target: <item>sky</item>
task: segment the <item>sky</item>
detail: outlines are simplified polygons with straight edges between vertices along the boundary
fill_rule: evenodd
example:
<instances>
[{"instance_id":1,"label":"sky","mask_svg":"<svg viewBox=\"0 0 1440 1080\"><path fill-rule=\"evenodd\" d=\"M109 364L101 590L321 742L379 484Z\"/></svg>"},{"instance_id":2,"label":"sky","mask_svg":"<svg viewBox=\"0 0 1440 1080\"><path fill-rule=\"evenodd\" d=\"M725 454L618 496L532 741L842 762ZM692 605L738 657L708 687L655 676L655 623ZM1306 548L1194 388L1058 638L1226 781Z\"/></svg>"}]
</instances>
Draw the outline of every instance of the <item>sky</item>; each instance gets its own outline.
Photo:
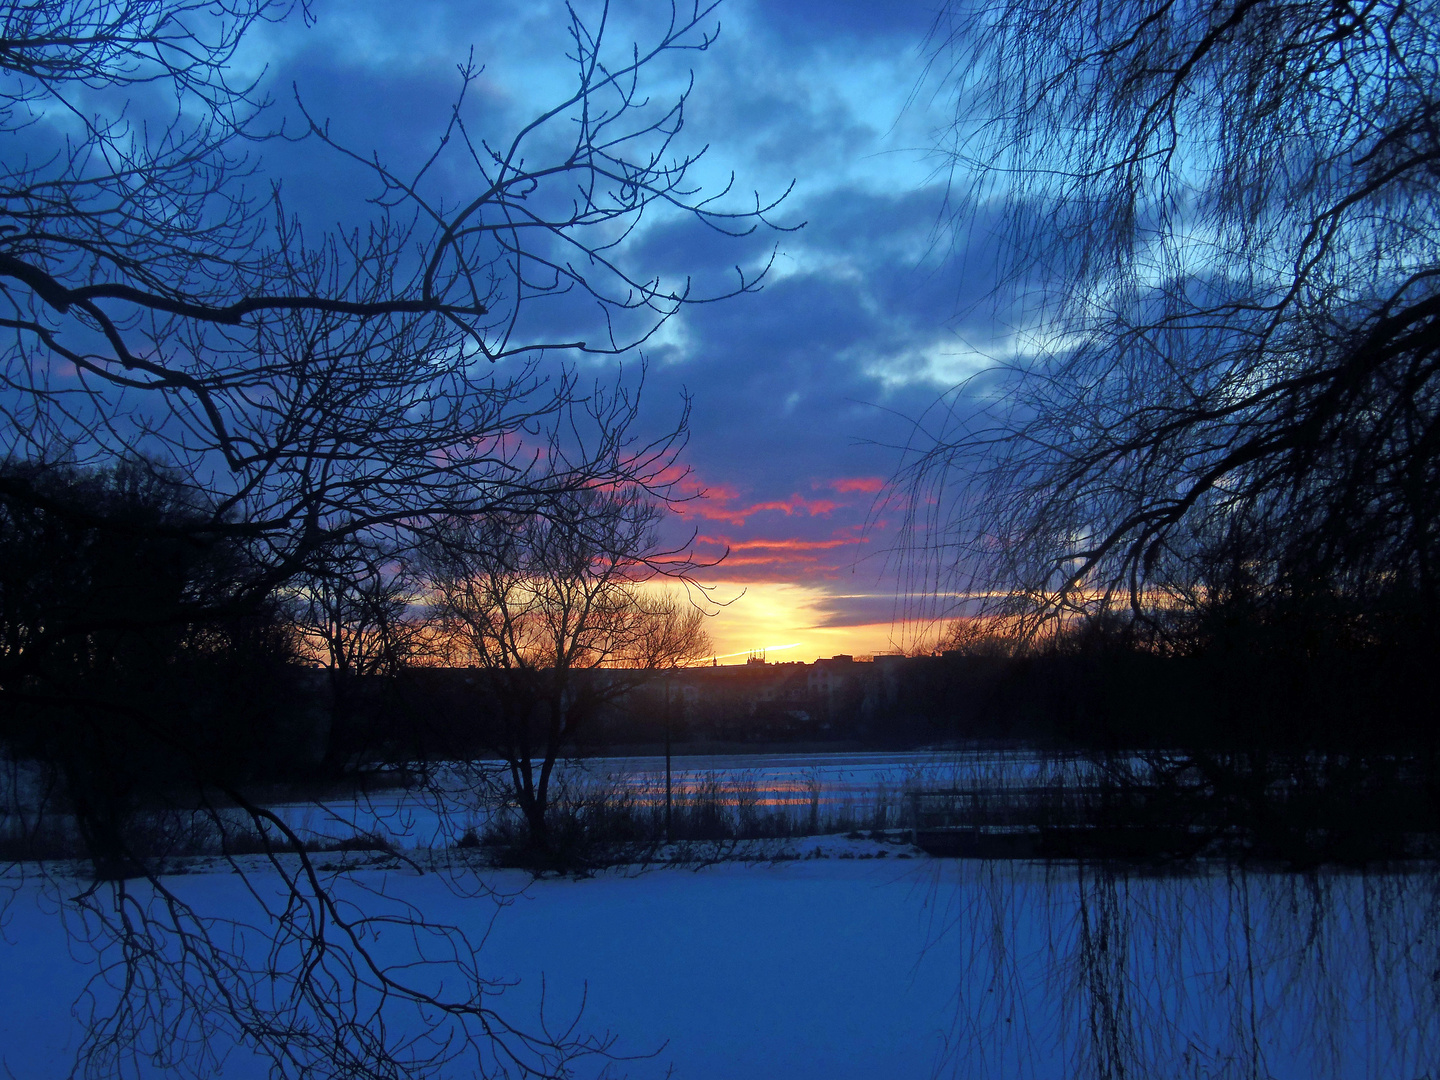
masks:
<instances>
[{"instance_id":1,"label":"sky","mask_svg":"<svg viewBox=\"0 0 1440 1080\"><path fill-rule=\"evenodd\" d=\"M790 190L773 219L790 230L730 241L673 215L648 217L626 242L626 255L704 288L723 288L737 264L753 269L774 258L760 292L684 310L624 363L630 379L643 369L643 422L663 431L690 401L689 433L667 538L692 541L698 558L719 563L695 576L708 595L713 649L733 662L760 648L774 661L890 651L915 645L917 629L898 588L900 519L886 488L918 418L997 350L995 328L973 311L990 284L954 256L943 228L947 176L933 150L949 101L923 78L933 3L814 0L780 3L728 0L714 14L720 33L707 51L683 53L656 66L650 93L674 93L694 71L681 145L708 149L692 176L709 192L719 191L734 173L736 192L769 200ZM499 138L569 90L563 5L416 0L407 4L320 0L310 27L295 18L252 37L239 63L252 65L284 112L298 98L346 144L392 159L419 159L442 128L467 56L484 67L471 90L476 125ZM270 147L267 168L283 178L290 206L318 220L345 218L343 203L364 200L335 156ZM612 46L652 41L668 16L669 6L640 0L615 7L607 32ZM455 187L452 201L463 197L465 178L440 177ZM576 9L593 24L600 8L581 3Z\"/></svg>"}]
</instances>

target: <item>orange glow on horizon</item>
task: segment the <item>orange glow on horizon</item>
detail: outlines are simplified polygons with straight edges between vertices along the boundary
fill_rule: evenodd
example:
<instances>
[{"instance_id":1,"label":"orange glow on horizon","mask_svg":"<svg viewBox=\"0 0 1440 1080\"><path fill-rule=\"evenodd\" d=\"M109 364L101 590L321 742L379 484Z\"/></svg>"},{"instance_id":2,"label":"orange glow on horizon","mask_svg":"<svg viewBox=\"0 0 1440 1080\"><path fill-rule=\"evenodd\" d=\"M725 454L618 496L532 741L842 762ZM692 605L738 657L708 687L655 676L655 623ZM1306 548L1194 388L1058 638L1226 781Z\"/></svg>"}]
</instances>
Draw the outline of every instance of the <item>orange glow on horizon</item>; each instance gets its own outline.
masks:
<instances>
[{"instance_id":1,"label":"orange glow on horizon","mask_svg":"<svg viewBox=\"0 0 1440 1080\"><path fill-rule=\"evenodd\" d=\"M807 662L842 654L861 656L905 650L921 638L928 624L897 622L871 622L828 626L845 607L847 597L822 587L785 582L727 582L713 587L705 626L713 648L705 660L734 658L739 663L769 642L787 642L784 659ZM889 599L878 595L864 599Z\"/></svg>"},{"instance_id":2,"label":"orange glow on horizon","mask_svg":"<svg viewBox=\"0 0 1440 1080\"><path fill-rule=\"evenodd\" d=\"M758 654L764 656L769 652L786 650L800 647L800 642L780 645L764 645L753 649L714 655L705 657L697 663L703 664L713 661L741 656L751 657Z\"/></svg>"}]
</instances>

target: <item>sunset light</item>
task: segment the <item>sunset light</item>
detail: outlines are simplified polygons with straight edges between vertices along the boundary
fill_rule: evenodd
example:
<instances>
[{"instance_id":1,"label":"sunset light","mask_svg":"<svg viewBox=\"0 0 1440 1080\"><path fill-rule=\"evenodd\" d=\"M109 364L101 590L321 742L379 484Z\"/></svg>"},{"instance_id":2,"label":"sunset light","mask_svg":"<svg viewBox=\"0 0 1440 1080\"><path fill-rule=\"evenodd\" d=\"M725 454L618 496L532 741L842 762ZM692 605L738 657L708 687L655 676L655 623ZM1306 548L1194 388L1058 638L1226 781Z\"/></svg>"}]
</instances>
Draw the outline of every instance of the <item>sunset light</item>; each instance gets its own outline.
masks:
<instances>
[{"instance_id":1,"label":"sunset light","mask_svg":"<svg viewBox=\"0 0 1440 1080\"><path fill-rule=\"evenodd\" d=\"M1440 1080L1440 724L1440 482L1440 0L783 0L420 0L0 0L0 1078L61 1076L607 1080L1105 1080L1109 1077Z\"/></svg>"},{"instance_id":2,"label":"sunset light","mask_svg":"<svg viewBox=\"0 0 1440 1080\"><path fill-rule=\"evenodd\" d=\"M753 657L765 657L768 653L797 648L800 643L789 643L791 644L761 646L757 648L732 653L720 654L702 658L701 663L744 656L748 658Z\"/></svg>"},{"instance_id":3,"label":"sunset light","mask_svg":"<svg viewBox=\"0 0 1440 1080\"><path fill-rule=\"evenodd\" d=\"M895 594L877 591L861 594L845 592L822 583L749 581L727 582L715 588L713 596L725 606L707 605L706 629L715 651L713 657L719 664L742 663L752 654L784 651L784 659L808 662L839 654L866 655L902 651L920 636L921 626L890 617L898 609ZM785 645L765 645L777 641Z\"/></svg>"}]
</instances>

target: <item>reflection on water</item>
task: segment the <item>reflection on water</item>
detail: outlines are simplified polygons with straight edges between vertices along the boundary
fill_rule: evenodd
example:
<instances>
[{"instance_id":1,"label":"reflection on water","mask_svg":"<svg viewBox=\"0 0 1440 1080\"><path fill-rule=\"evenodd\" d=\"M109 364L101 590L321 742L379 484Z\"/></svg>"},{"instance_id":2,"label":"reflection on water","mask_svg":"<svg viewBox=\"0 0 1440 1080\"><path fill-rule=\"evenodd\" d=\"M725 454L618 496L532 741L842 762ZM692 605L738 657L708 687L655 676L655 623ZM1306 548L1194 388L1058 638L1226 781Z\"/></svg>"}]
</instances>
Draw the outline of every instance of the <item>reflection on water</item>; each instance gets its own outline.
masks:
<instances>
[{"instance_id":1,"label":"reflection on water","mask_svg":"<svg viewBox=\"0 0 1440 1080\"><path fill-rule=\"evenodd\" d=\"M1024 750L974 752L941 751L931 752L676 756L672 762L671 791L675 805L702 803L785 814L802 831L814 824L822 831L845 831L853 827L896 828L906 824L905 790L981 786L990 789L1043 785L1061 777L1073 783L1092 768L1084 759ZM408 849L448 845L467 831L479 831L507 804L506 768L497 760L431 766L431 782L422 790L378 790L350 800L335 798L270 806L303 836L336 837L362 832L383 834L393 846ZM609 794L646 808L662 806L665 798L665 759L659 756L575 759L560 766L552 783L553 797L561 801Z\"/></svg>"},{"instance_id":2,"label":"reflection on water","mask_svg":"<svg viewBox=\"0 0 1440 1080\"><path fill-rule=\"evenodd\" d=\"M1434 867L1402 873L1286 873L1217 866L1174 877L1093 866L960 860L945 863L937 879L931 951L953 958L957 976L951 1023L937 1077L1192 1078L1415 1080L1440 1076L1440 882Z\"/></svg>"},{"instance_id":3,"label":"reflection on water","mask_svg":"<svg viewBox=\"0 0 1440 1080\"><path fill-rule=\"evenodd\" d=\"M898 753L860 753L749 755L698 755L675 758L672 765L672 796L679 801L718 801L723 805L743 804L769 808L800 810L815 805L835 816L874 817L877 809L895 825L900 825L901 791L918 788L949 788L980 785L989 788L1043 784L1062 773L1070 778L1089 764L1083 760L1030 751L938 752L909 751ZM665 762L663 757L590 758L568 764L565 779L572 784L601 784L626 791L644 806L665 801Z\"/></svg>"},{"instance_id":4,"label":"reflection on water","mask_svg":"<svg viewBox=\"0 0 1440 1080\"><path fill-rule=\"evenodd\" d=\"M858 823L873 828L897 827L903 823L903 791L912 786L952 786L967 779L1015 776L1026 782L1040 770L1053 769L1055 761L1030 753L958 753L938 752L676 756L671 769L671 797L677 806L705 803L713 806L782 813L802 829L813 823L820 829L843 831ZM468 830L479 831L507 806L506 769L500 761L482 761L433 766L431 783L422 790L380 790L352 799L270 805L301 836L335 837L366 831L381 834L397 848L446 846ZM664 806L666 786L665 759L659 756L575 759L560 765L552 782L552 799L558 802L607 796L646 808Z\"/></svg>"}]
</instances>

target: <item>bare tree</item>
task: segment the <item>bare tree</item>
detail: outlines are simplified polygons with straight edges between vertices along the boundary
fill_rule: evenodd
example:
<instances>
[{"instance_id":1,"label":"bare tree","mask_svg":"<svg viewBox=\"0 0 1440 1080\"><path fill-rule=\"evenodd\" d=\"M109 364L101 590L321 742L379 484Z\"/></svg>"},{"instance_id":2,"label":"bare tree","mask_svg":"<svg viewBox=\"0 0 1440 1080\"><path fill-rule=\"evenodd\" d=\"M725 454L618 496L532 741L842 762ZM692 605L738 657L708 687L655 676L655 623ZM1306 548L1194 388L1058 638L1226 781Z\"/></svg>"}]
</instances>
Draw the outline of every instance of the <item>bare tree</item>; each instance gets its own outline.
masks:
<instances>
[{"instance_id":1,"label":"bare tree","mask_svg":"<svg viewBox=\"0 0 1440 1080\"><path fill-rule=\"evenodd\" d=\"M370 170L380 215L358 232L308 237L285 209L277 186L266 200L252 196L253 148L270 137L268 104L256 85L235 84L230 61L255 24L291 15L290 2L145 0L117 4L57 1L4 6L2 139L7 140L0 233L0 325L8 331L0 454L29 458L66 450L83 463L141 452L195 480L213 496L210 528L244 534L264 553L264 592L337 539L434 515L526 507L547 496L530 467L548 429L566 431L565 453L548 453L544 482L561 491L603 479L654 484L674 444L633 445L634 391L585 387L572 373L544 373L538 358L555 351L620 353L642 342L685 303L713 299L631 267L622 242L656 206L682 212L719 231L740 234L765 224L771 204L731 210L725 192L702 194L690 178L697 156L677 152L687 92L662 104L646 96L642 75L665 52L709 47L708 6L674 10L652 45L610 55L604 46L605 12L594 28L569 15L575 90L500 143L473 129L465 97L478 68L462 65L456 102L432 155L407 176L336 141L322 119L306 113L311 144ZM548 299L571 303L578 292L596 303L602 316L599 340L555 340L532 307ZM169 114L146 116L123 95L142 84L174 91ZM433 178L442 168L470 179L462 200ZM727 295L756 288L759 272L740 275ZM35 497L12 477L7 497Z\"/></svg>"},{"instance_id":2,"label":"bare tree","mask_svg":"<svg viewBox=\"0 0 1440 1080\"><path fill-rule=\"evenodd\" d=\"M711 5L675 6L649 42L615 50L606 40L606 10L589 24L567 7L573 91L500 140L480 128L466 100L479 68L466 61L432 155L406 173L333 137L323 117L304 110L303 146L369 171L375 190L358 228L306 234L257 156L282 130L260 84L237 77L237 54L262 23L310 14L289 0L41 0L0 4L0 460L0 529L31 518L117 553L125 544L234 554L206 589L186 579L143 613L85 601L63 619L29 614L0 657L0 708L62 711L81 740L101 731L176 762L163 807L145 806L147 822L178 821L196 844L229 857L258 904L252 918L224 920L197 907L160 874L165 851L135 830L104 830L107 847L80 846L94 864L91 886L70 903L119 965L100 971L84 1066L93 1075L133 1074L151 1066L208 1076L226 1039L265 1057L276 1075L392 1077L461 1068L479 1075L562 1075L573 1056L605 1048L568 1030L516 1025L498 1014L469 940L410 911L382 914L346 898L313 862L304 838L254 796L253 774L211 769L194 736L147 702L84 693L51 675L57 650L91 656L102 636L248 619L300 579L335 582L348 551L403 544L454 517L516 522L596 485L630 485L662 495L685 425L641 439L636 385L613 375L590 384L550 356L621 353L642 342L683 305L754 290L764 267L705 297L636 265L625 239L656 209L735 235L766 227L773 203L700 190L680 143L688 91L651 93L648 72L665 53L705 50L713 39ZM54 476L105 476L122 467L145 471L185 492L184 512L137 517L120 504L81 498ZM600 330L588 339L550 334L540 309L582 298L600 311ZM397 964L374 948L380 925L405 926L416 950ZM62 819L95 791L61 772L57 797ZM16 740L7 725L6 754L54 765Z\"/></svg>"},{"instance_id":3,"label":"bare tree","mask_svg":"<svg viewBox=\"0 0 1440 1080\"><path fill-rule=\"evenodd\" d=\"M482 736L509 767L511 793L525 817L530 844L541 854L548 850L548 814L555 766L600 706L626 694L658 672L708 652L701 610L644 587L655 577L683 577L693 564L660 547L654 532L660 510L641 489L630 488L581 491L561 504L559 513L510 522L492 517L455 523L449 533L429 548L425 567L433 589L433 613L439 635L448 644L450 665L474 667L483 675L475 694Z\"/></svg>"},{"instance_id":4,"label":"bare tree","mask_svg":"<svg viewBox=\"0 0 1440 1080\"><path fill-rule=\"evenodd\" d=\"M1165 637L1174 615L1240 593L1273 597L1316 595L1433 614L1440 529L1440 129L1440 15L1434 4L1151 0L1056 5L1035 0L978 0L949 4L934 30L934 66L953 95L956 121L945 134L956 240L976 254L1001 237L999 316L1012 327L1003 362L951 393L921 422L901 479L916 498L917 592L961 586L972 609L1019 616L1025 634L1107 607L1130 612L1133 627Z\"/></svg>"},{"instance_id":5,"label":"bare tree","mask_svg":"<svg viewBox=\"0 0 1440 1080\"><path fill-rule=\"evenodd\" d=\"M383 756L373 744L375 712L393 706L397 680L401 673L428 654L429 644L422 621L412 611L421 587L413 572L413 553L369 541L355 540L332 553L323 569L298 577L287 586L285 610L298 638L297 651L324 671L328 693L329 726L326 755L328 769L343 773L358 768L365 758Z\"/></svg>"},{"instance_id":6,"label":"bare tree","mask_svg":"<svg viewBox=\"0 0 1440 1080\"><path fill-rule=\"evenodd\" d=\"M418 628L404 618L418 586L410 577L408 561L402 553L375 547L357 545L326 574L296 581L292 598L293 618L306 650L326 669L344 677L394 674L409 661L417 647Z\"/></svg>"}]
</instances>

